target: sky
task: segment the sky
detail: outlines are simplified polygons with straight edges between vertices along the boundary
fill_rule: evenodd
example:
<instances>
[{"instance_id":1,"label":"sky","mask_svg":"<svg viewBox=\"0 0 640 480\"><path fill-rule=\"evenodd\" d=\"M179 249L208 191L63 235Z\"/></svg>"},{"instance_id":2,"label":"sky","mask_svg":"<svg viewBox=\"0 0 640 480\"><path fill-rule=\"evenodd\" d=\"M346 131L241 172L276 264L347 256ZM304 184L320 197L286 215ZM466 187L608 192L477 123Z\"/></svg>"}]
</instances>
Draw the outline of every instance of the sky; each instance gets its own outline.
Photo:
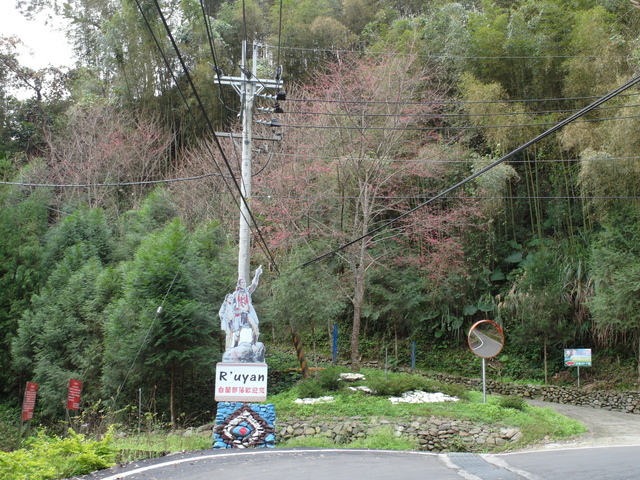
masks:
<instances>
[{"instance_id":1,"label":"sky","mask_svg":"<svg viewBox=\"0 0 640 480\"><path fill-rule=\"evenodd\" d=\"M15 0L0 0L0 35L9 36L16 35L27 47L20 50L20 58L21 64L34 69L44 68L50 65L56 67L69 66L73 64L71 49L66 40L63 33L55 30L52 26L45 24L44 17L31 21L26 20L15 8Z\"/></svg>"}]
</instances>

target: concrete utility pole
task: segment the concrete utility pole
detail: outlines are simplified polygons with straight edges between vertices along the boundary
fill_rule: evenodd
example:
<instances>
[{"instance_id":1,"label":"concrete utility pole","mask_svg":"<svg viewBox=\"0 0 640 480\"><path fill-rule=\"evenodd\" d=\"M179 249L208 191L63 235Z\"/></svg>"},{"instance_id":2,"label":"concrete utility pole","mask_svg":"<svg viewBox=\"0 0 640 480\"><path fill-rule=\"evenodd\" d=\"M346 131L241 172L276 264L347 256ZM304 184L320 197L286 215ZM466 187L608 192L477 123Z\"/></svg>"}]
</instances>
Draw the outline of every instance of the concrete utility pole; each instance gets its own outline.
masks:
<instances>
[{"instance_id":1,"label":"concrete utility pole","mask_svg":"<svg viewBox=\"0 0 640 480\"><path fill-rule=\"evenodd\" d=\"M217 72L220 84L233 86L240 96L242 105L241 113L242 117L242 135L215 132L217 136L225 136L233 138L242 138L241 181L240 185L242 198L240 204L239 244L238 269L238 277L248 282L250 278L250 224L251 220L249 207L251 198L252 158L252 128L255 98L266 88L274 88L278 92L274 97L266 97L275 100L284 100L286 96L283 91L279 91L281 70L279 66L275 80L257 79L258 50L262 45L257 42L253 42L252 69L248 69L246 54L246 41L242 41L242 56L240 68L242 73L241 77L233 77L223 76L221 72ZM281 137L276 135L274 130L274 137L260 137L259 140L272 141L280 141ZM275 127L280 126L273 118L270 122L258 122Z\"/></svg>"}]
</instances>

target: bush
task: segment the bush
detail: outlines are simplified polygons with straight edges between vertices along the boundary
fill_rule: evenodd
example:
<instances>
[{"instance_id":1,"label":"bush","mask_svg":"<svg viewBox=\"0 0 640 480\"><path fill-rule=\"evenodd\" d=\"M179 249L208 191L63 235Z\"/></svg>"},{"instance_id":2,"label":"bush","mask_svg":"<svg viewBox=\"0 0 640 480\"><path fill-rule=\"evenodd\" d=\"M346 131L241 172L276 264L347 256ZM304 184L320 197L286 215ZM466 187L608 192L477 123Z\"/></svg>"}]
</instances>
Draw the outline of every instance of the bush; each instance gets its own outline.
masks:
<instances>
[{"instance_id":1,"label":"bush","mask_svg":"<svg viewBox=\"0 0 640 480\"><path fill-rule=\"evenodd\" d=\"M318 371L317 376L317 380L321 387L326 391L333 392L338 391L344 388L344 383L340 379L340 375L345 370L338 367L331 367L326 369Z\"/></svg>"},{"instance_id":2,"label":"bush","mask_svg":"<svg viewBox=\"0 0 640 480\"><path fill-rule=\"evenodd\" d=\"M410 451L418 450L420 446L417 437L397 436L393 428L389 427L382 427L375 430L366 436L355 440L348 444L348 448L357 449L399 450Z\"/></svg>"},{"instance_id":3,"label":"bush","mask_svg":"<svg viewBox=\"0 0 640 480\"><path fill-rule=\"evenodd\" d=\"M0 478L16 480L51 480L63 478L68 478L93 472L93 471L110 467L115 464L115 450L111 444L111 436L107 435L102 441L90 441L70 430L68 438L49 437L42 433L28 443L27 447L10 453L0 452Z\"/></svg>"},{"instance_id":4,"label":"bush","mask_svg":"<svg viewBox=\"0 0 640 480\"><path fill-rule=\"evenodd\" d=\"M20 409L17 407L13 407L6 405L0 405L0 450L9 451L15 448L15 444L20 426L18 419L20 418Z\"/></svg>"},{"instance_id":5,"label":"bush","mask_svg":"<svg viewBox=\"0 0 640 480\"><path fill-rule=\"evenodd\" d=\"M399 396L406 392L418 390L427 391L431 391L430 387L431 383L430 380L420 375L416 375L400 373L393 373L383 377L373 377L367 379L367 386L375 391L375 395L386 396Z\"/></svg>"},{"instance_id":6,"label":"bush","mask_svg":"<svg viewBox=\"0 0 640 480\"><path fill-rule=\"evenodd\" d=\"M325 395L325 391L317 380L312 378L301 380L296 386L297 394L299 398L317 398Z\"/></svg>"},{"instance_id":7,"label":"bush","mask_svg":"<svg viewBox=\"0 0 640 480\"><path fill-rule=\"evenodd\" d=\"M498 402L499 406L505 408L509 408L517 410L524 411L527 407L527 403L523 398L512 396L506 397L501 397Z\"/></svg>"}]
</instances>

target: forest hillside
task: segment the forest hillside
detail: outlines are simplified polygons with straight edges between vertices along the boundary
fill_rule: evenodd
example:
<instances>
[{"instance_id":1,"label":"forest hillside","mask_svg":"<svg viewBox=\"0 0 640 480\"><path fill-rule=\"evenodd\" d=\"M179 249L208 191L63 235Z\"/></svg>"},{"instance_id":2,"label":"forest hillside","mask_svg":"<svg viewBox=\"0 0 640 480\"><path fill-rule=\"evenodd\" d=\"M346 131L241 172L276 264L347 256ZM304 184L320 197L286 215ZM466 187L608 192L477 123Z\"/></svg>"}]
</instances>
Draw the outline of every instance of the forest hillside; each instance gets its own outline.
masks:
<instances>
[{"instance_id":1,"label":"forest hillside","mask_svg":"<svg viewBox=\"0 0 640 480\"><path fill-rule=\"evenodd\" d=\"M261 340L269 347L293 348L291 330L319 354L330 355L333 327L338 326L340 357L355 369L371 359L406 365L415 346L419 368L469 372L466 332L478 320L491 319L503 327L507 345L493 363L493 373L510 379L549 382L564 371L563 348L591 348L597 365L631 373L628 388L638 388L640 336L640 8L627 0L227 0L23 0L17 2L26 17L43 11L63 22L78 61L70 67L33 70L19 63L19 37L0 38L0 403L19 404L27 381L39 383L38 418L60 418L69 378L83 381L83 402L120 408L143 401L172 423L210 410L214 370L225 346L217 310L237 281L240 208L250 226L250 274L261 264L265 270L253 299L260 321ZM247 95L233 86L248 81L258 90L249 109ZM251 126L252 144L247 150L242 135ZM248 178L242 175L248 154L252 166Z\"/></svg>"}]
</instances>

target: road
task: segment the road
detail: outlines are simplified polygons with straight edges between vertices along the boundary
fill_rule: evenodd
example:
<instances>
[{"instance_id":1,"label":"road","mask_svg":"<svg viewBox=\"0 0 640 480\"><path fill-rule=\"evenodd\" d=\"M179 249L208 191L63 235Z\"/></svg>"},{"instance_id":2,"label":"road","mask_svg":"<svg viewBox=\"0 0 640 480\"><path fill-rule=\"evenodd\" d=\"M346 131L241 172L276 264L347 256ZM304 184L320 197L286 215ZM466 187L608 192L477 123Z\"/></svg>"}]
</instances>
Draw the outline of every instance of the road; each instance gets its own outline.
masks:
<instances>
[{"instance_id":1,"label":"road","mask_svg":"<svg viewBox=\"0 0 640 480\"><path fill-rule=\"evenodd\" d=\"M358 479L449 480L563 480L569 478L608 480L635 480L640 478L640 416L581 407L531 401L536 406L550 407L565 415L580 420L590 430L587 434L567 442L535 445L518 452L498 454L443 453L336 449L295 449L213 450L180 454L138 462L76 478L87 480L200 480L223 477L250 477L262 480L326 480Z\"/></svg>"}]
</instances>

